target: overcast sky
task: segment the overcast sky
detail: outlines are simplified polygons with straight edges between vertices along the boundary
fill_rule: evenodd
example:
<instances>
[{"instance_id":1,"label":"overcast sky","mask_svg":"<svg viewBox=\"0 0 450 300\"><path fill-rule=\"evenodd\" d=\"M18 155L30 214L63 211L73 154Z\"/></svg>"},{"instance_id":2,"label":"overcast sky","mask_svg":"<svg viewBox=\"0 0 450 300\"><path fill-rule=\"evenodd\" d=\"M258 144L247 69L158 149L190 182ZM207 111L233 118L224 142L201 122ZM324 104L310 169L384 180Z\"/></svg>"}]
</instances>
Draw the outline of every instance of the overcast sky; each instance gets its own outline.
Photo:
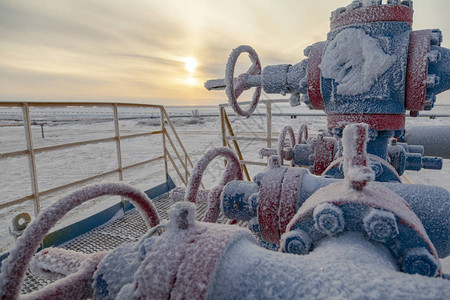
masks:
<instances>
[{"instance_id":1,"label":"overcast sky","mask_svg":"<svg viewBox=\"0 0 450 300\"><path fill-rule=\"evenodd\" d=\"M57 0L45 1L0 0L0 100L71 100L130 101L169 105L215 105L226 101L224 92L207 92L202 85L207 79L223 77L225 65L231 50L241 44L248 44L255 48L263 65L285 63L296 63L303 59L303 49L314 42L326 39L331 11L349 4L352 0L190 0L135 0L131 1L105 0ZM450 12L450 0L415 0L414 29L440 28L444 35L444 47L450 48L450 23L447 18ZM448 92L437 98L450 99ZM249 60L243 55L242 61Z\"/></svg>"}]
</instances>

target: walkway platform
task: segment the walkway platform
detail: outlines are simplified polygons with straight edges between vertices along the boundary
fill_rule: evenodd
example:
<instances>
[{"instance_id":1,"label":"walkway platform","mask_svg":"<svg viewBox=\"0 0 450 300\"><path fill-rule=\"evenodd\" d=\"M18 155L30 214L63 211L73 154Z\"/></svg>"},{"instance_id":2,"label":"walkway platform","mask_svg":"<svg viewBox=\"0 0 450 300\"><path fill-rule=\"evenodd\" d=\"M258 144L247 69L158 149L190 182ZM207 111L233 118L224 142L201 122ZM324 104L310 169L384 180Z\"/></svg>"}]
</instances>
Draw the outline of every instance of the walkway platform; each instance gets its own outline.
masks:
<instances>
[{"instance_id":1,"label":"walkway platform","mask_svg":"<svg viewBox=\"0 0 450 300\"><path fill-rule=\"evenodd\" d=\"M60 248L68 249L87 254L107 250L112 250L125 243L135 242L139 240L141 236L145 234L148 230L147 226L139 213L136 209L132 209L119 218L110 221L105 224L94 229L60 246ZM53 282L52 281L38 278L34 276L27 270L26 277L23 283L21 292L24 294L37 290ZM161 220L168 220L168 210L173 203L171 199L166 195L152 200L158 211ZM197 205L197 220L201 220L206 211L206 205ZM220 216L218 223L225 223L225 218ZM243 223L238 225L244 225Z\"/></svg>"}]
</instances>

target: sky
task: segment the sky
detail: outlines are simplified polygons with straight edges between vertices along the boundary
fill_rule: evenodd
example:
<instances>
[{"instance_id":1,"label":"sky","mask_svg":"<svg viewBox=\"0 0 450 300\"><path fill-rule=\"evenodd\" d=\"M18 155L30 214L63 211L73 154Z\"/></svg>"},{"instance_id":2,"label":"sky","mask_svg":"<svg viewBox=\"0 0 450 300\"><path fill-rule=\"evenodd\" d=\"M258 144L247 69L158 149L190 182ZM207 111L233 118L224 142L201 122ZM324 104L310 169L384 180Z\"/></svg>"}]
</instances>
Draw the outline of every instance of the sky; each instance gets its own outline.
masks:
<instances>
[{"instance_id":1,"label":"sky","mask_svg":"<svg viewBox=\"0 0 450 300\"><path fill-rule=\"evenodd\" d=\"M350 4L351 0L226 0L135 0L131 1L107 0L0 0L0 100L9 101L112 101L146 103L169 105L216 105L227 101L224 91L207 91L203 86L205 80L224 77L225 64L232 49L240 45L251 45L257 52L263 66L287 63L294 64L304 59L303 49L309 45L326 39L331 11ZM450 0L415 0L414 30L440 28L445 36L442 46L450 48L450 23L447 18L450 11ZM439 95L437 101L450 104L450 91ZM239 59L240 68L247 69L248 56L244 55ZM271 99L279 96L270 94Z\"/></svg>"}]
</instances>

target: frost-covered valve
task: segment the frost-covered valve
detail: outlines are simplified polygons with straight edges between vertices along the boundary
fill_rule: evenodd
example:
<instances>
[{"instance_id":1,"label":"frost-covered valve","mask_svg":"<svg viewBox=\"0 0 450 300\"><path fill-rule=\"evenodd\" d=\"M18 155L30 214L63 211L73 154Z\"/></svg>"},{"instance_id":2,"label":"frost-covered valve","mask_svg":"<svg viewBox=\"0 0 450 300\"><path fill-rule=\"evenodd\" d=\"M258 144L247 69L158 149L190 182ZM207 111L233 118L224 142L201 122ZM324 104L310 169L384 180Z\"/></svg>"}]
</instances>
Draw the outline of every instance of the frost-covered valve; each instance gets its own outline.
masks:
<instances>
[{"instance_id":1,"label":"frost-covered valve","mask_svg":"<svg viewBox=\"0 0 450 300\"><path fill-rule=\"evenodd\" d=\"M295 145L295 137L294 132L291 126L286 125L281 132L278 141L278 149L277 153L278 155L281 159L281 164L283 164L283 160L292 160L293 156L293 148ZM290 141L290 145L286 148L285 139L287 134L288 134Z\"/></svg>"},{"instance_id":2,"label":"frost-covered valve","mask_svg":"<svg viewBox=\"0 0 450 300\"><path fill-rule=\"evenodd\" d=\"M159 224L159 217L155 206L145 193L125 183L105 183L90 185L75 191L62 198L40 213L35 219L25 230L21 238L17 239L15 246L10 252L8 257L2 262L0 280L0 299L18 299L22 281L25 276L28 264L46 235L53 226L72 209L93 198L108 195L114 195L126 197L137 207L142 216L144 221L150 228ZM27 295L27 299L84 299L93 298L93 277L98 265L108 252L103 251L87 255L73 255L73 251L68 252L55 250L50 253L43 250L38 263L42 262L46 265L40 269L50 273L54 270L55 279L68 274L64 272L71 273L70 276L46 286L40 290ZM113 269L123 275L124 269L117 266ZM51 256L48 260L44 258L47 255Z\"/></svg>"},{"instance_id":3,"label":"frost-covered valve","mask_svg":"<svg viewBox=\"0 0 450 300\"><path fill-rule=\"evenodd\" d=\"M345 177L343 181L336 182L319 189L302 204L287 226L283 237L295 236L299 232L307 232L311 240L311 247L316 246L318 241L328 236L341 236L346 231L358 231L363 232L371 239L383 244L403 268L404 271L413 274L417 273L427 276L433 277L439 274L438 254L421 222L405 200L394 193L389 189L379 183L373 182L374 174L368 166L368 154L366 153L367 135L368 128L367 124L354 124L345 126L343 139L344 153L344 171ZM288 243L281 250L289 253Z\"/></svg>"},{"instance_id":4,"label":"frost-covered valve","mask_svg":"<svg viewBox=\"0 0 450 300\"><path fill-rule=\"evenodd\" d=\"M249 117L257 107L261 92L261 64L258 56L256 52L252 47L245 45L241 45L232 51L228 60L226 67L225 79L220 79L210 80L205 83L205 88L209 90L225 89L230 104L235 112L239 115ZM249 68L247 72L240 75L236 78L234 78L234 71L237 60L241 53L247 52L252 63L251 67ZM242 92L252 87L257 87L253 95L252 102L247 110L242 110L237 101Z\"/></svg>"},{"instance_id":5,"label":"frost-covered valve","mask_svg":"<svg viewBox=\"0 0 450 300\"><path fill-rule=\"evenodd\" d=\"M405 110L410 110L414 116L420 110L428 110L433 107L436 95L450 88L449 50L440 46L442 35L439 30L428 30L412 31L413 12L412 1L389 1L386 5L379 1L354 1L349 6L337 9L332 15L327 41L314 44L305 53L308 57L307 75L306 76L308 89L304 96L305 101L314 109L325 110L328 116L328 128L340 128L346 123L364 122L377 130L402 130L405 124Z\"/></svg>"},{"instance_id":6,"label":"frost-covered valve","mask_svg":"<svg viewBox=\"0 0 450 300\"><path fill-rule=\"evenodd\" d=\"M420 171L422 168L427 169L433 169L438 170L442 169L443 163L443 159L440 157L436 157L424 156L424 146L410 145L403 143L397 143L397 140L393 139L388 147L388 151L387 151L390 163L395 169L399 175L403 174L405 170L409 170Z\"/></svg>"},{"instance_id":7,"label":"frost-covered valve","mask_svg":"<svg viewBox=\"0 0 450 300\"><path fill-rule=\"evenodd\" d=\"M294 132L291 126L286 125L281 132L278 139L278 149L270 148L263 148L259 150L259 154L261 158L264 157L269 157L273 155L278 155L282 157L287 160L291 160L294 158L293 147L297 144L305 145L308 140L308 129L306 124L302 123L299 128L299 130L297 134L297 138L295 138ZM290 140L291 144L289 149L284 150L286 144L285 142L286 134L290 134L288 136Z\"/></svg>"},{"instance_id":8,"label":"frost-covered valve","mask_svg":"<svg viewBox=\"0 0 450 300\"><path fill-rule=\"evenodd\" d=\"M245 45L241 45L232 51L229 58L226 66L225 79L218 79L208 80L204 85L207 90L221 90L225 89L229 102L233 109L238 115L249 117L257 107L261 92L262 87L266 93L279 94L284 95L291 92L292 96L290 101L292 105L300 105L300 92L306 92L306 82L301 83L302 78L306 75L306 62L302 62L295 65L285 64L268 66L261 70L261 65L257 53L252 47ZM234 70L239 55L244 52L248 52L252 65L247 72L242 74L234 78ZM241 95L243 91L251 88L256 87L250 106L245 110L241 109L236 99Z\"/></svg>"},{"instance_id":9,"label":"frost-covered valve","mask_svg":"<svg viewBox=\"0 0 450 300\"><path fill-rule=\"evenodd\" d=\"M242 171L238 157L229 149L225 147L210 149L197 163L194 168L188 182L187 189L179 188L171 195L174 201L174 195L183 196L184 201L197 203L198 194L199 195L204 198L206 197L207 207L208 205L207 211L203 219L206 222L216 222L220 212L220 199L224 186L229 182L235 179L239 180L243 180ZM206 191L201 192L199 189L203 173L211 161L218 156L222 156L227 159L228 164L219 184L210 191L204 192Z\"/></svg>"},{"instance_id":10,"label":"frost-covered valve","mask_svg":"<svg viewBox=\"0 0 450 300\"><path fill-rule=\"evenodd\" d=\"M316 175L321 175L334 160L339 148L336 138L329 136L325 136L321 134L314 138L308 139L308 132L306 124L301 124L297 136L297 141L294 132L291 126L286 125L281 132L278 139L277 149L267 148L262 148L259 152L260 158L267 156L278 155L281 159L281 164L285 160L291 161L291 166L299 166L310 167L310 170ZM290 143L286 143L286 135L288 135Z\"/></svg>"},{"instance_id":11,"label":"frost-covered valve","mask_svg":"<svg viewBox=\"0 0 450 300\"><path fill-rule=\"evenodd\" d=\"M262 148L259 152L260 156L262 157L266 156L269 157L273 155L278 155L281 159L280 161L282 166L284 160L292 161L293 157L293 149L296 143L295 136L294 132L291 126L285 125L280 133L278 140L277 149L266 148ZM287 144L285 140L286 139L286 135L288 135L291 144Z\"/></svg>"}]
</instances>

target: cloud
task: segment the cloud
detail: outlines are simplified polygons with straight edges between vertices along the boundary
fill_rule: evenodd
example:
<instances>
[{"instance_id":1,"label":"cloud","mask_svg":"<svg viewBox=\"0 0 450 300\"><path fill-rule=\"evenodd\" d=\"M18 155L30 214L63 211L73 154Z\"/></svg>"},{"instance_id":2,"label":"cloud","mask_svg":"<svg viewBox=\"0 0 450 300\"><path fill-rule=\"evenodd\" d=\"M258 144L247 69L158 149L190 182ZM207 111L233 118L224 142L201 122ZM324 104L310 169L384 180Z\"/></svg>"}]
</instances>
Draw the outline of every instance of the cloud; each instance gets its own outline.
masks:
<instances>
[{"instance_id":1,"label":"cloud","mask_svg":"<svg viewBox=\"0 0 450 300\"><path fill-rule=\"evenodd\" d=\"M19 1L0 1L0 58L2 97L7 89L9 97L24 95L41 99L51 94L65 98L107 98L111 97L149 99L155 101L173 99L213 99L225 98L224 92L207 92L202 83L208 79L224 77L225 65L232 49L242 44L252 45L259 54L262 64L298 63L303 57L303 49L314 42L325 39L329 27L328 20L332 10L348 4L350 0L323 0L320 5L313 1L301 0L287 0L280 2L261 0L240 1L182 0L161 1L153 0L135 0L131 2L120 0L99 0L85 1L73 0ZM194 75L197 84L191 86L186 84L189 73L184 69L183 58L193 56L199 64ZM438 17L446 10L438 10L427 21L443 20L446 25L446 17ZM244 54L238 63L245 65L249 60ZM416 17L422 11L416 10Z\"/></svg>"}]
</instances>

